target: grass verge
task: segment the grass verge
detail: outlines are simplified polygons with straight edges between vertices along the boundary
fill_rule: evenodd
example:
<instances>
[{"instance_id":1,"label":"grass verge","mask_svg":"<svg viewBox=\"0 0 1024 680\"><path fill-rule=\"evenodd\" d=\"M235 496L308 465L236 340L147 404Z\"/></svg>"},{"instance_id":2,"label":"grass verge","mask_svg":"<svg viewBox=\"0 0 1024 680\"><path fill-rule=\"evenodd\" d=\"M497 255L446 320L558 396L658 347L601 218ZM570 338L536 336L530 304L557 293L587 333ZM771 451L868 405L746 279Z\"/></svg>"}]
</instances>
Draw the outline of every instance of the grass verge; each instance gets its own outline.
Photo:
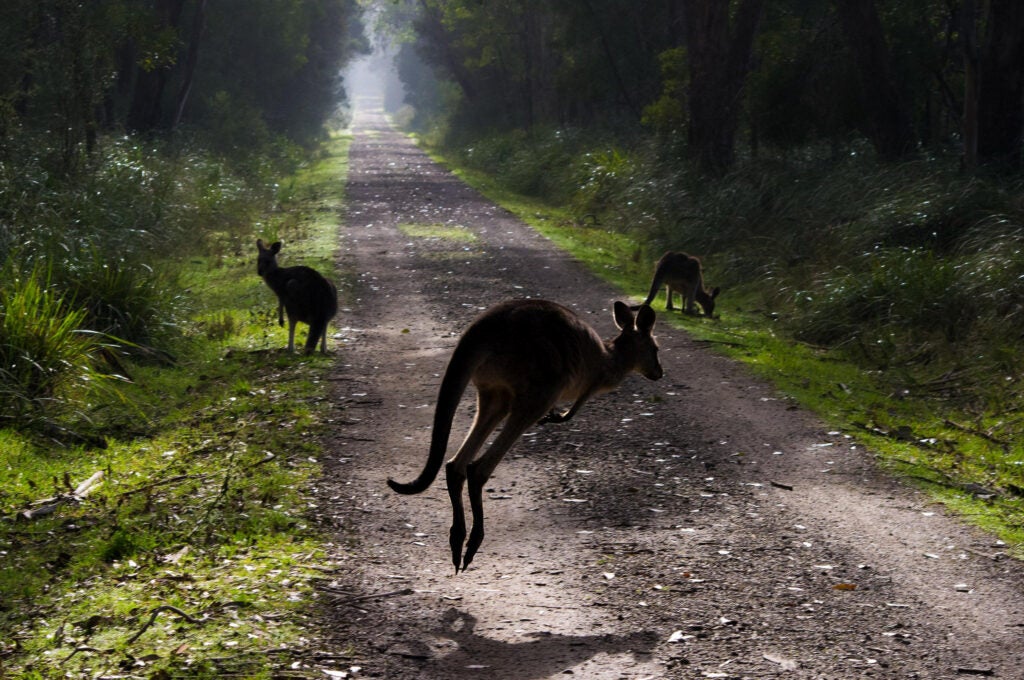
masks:
<instances>
[{"instance_id":1,"label":"grass verge","mask_svg":"<svg viewBox=\"0 0 1024 680\"><path fill-rule=\"evenodd\" d=\"M82 409L108 433L106 448L67 447L14 430L0 430L0 636L0 676L31 678L68 677L273 677L276 668L305 668L313 585L326 568L322 534L312 518L311 487L320 473L320 434L331 416L324 376L332 359L285 354L286 331L276 325L276 299L255 273L255 238L284 239L283 264L300 262L331 272L347 162L348 137L336 136L321 155L279 188L280 205L247 233L205 234L203 250L176 262L192 310L186 344L175 366L131 366L132 382L119 390L117 400L99 401Z\"/></svg>"},{"instance_id":2,"label":"grass verge","mask_svg":"<svg viewBox=\"0 0 1024 680\"><path fill-rule=\"evenodd\" d=\"M829 426L855 437L871 449L883 467L927 492L930 497L998 536L997 548L1024 560L1024 444L1019 437L993 434L1019 430L1022 420L1010 403L995 400L985 410L958 408L956 400L943 398L956 382L941 374L928 383L910 379L898 371L866 371L847 360L842 351L817 347L796 341L763 304L759 280L726 290L718 300L719 319L660 314L661 321L680 327L715 350L745 363L754 373L773 382L780 391L820 416ZM649 252L648 244L632 236L577 222L570 209L555 206L512 192L493 176L471 169L431 148L434 158L454 170L462 179L521 218L637 302L646 297L658 252ZM655 300L656 309L664 310L664 293ZM713 270L705 275L715 285Z\"/></svg>"}]
</instances>

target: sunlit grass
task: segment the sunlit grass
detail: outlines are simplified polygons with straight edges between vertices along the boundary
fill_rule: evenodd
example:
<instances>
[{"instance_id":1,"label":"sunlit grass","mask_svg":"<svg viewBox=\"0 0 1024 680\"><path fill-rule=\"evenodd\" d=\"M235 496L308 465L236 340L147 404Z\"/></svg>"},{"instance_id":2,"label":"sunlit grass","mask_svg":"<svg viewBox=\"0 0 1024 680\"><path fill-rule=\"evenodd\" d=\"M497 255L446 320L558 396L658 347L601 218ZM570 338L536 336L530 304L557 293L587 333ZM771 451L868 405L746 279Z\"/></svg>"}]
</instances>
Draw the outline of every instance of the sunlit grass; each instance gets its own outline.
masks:
<instances>
[{"instance_id":1,"label":"sunlit grass","mask_svg":"<svg viewBox=\"0 0 1024 680\"><path fill-rule=\"evenodd\" d=\"M320 472L320 436L329 408L323 376L332 359L285 352L286 333L276 325L276 301L255 272L255 227L250 251L237 247L172 259L188 289L190 316L184 325L185 339L176 365L132 365L132 383L124 386L122 402L93 405L106 426L107 448L59 447L18 432L0 429L0 515L10 517L60 501L55 510L32 519L0 523L0 650L5 672L18 677L93 676L130 664L142 674L264 678L291 661L289 649L301 650L309 636L300 623L314 596L313 583L325 558L318 529L309 522L309 491ZM288 243L295 260L332 272L348 138L341 137L296 185L291 202L266 218L268 229ZM103 482L82 498L70 498L71 489L99 471Z\"/></svg>"},{"instance_id":2,"label":"sunlit grass","mask_svg":"<svg viewBox=\"0 0 1024 680\"><path fill-rule=\"evenodd\" d=\"M461 244L469 244L478 242L478 237L470 230L464 226L444 224L400 223L397 228L408 237L420 239L432 239L446 241Z\"/></svg>"}]
</instances>

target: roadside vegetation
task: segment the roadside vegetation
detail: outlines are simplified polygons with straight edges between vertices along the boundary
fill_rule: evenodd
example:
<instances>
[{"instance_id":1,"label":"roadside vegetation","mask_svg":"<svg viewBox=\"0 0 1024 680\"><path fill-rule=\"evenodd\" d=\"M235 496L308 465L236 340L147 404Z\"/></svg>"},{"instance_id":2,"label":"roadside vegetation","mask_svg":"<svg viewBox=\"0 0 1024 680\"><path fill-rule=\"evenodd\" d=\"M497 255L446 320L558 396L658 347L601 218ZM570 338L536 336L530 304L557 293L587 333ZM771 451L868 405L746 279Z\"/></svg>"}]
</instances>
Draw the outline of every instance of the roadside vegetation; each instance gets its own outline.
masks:
<instances>
[{"instance_id":1,"label":"roadside vegetation","mask_svg":"<svg viewBox=\"0 0 1024 680\"><path fill-rule=\"evenodd\" d=\"M286 259L331 272L349 140L325 129L344 127L339 70L366 45L355 0L244 3L15 0L0 5L0 34L6 47L0 84L0 677L270 677L275 668L303 666L313 580L325 567L308 493L319 472L318 432L329 415L323 375L329 359L287 355L285 331L276 324L276 300L255 272L255 238L286 240Z\"/></svg>"},{"instance_id":2,"label":"roadside vegetation","mask_svg":"<svg viewBox=\"0 0 1024 680\"><path fill-rule=\"evenodd\" d=\"M883 167L854 153L841 161L762 160L717 179L659 162L656 150L566 143L567 134L515 135L514 145L505 137L478 139L469 147L432 148L469 182L518 214L637 301L647 296L655 261L666 249L682 250L703 257L706 284L724 287L713 319L664 313L664 292L654 302L662 323L670 319L712 348L739 359L836 428L869 445L884 464L1008 542L1016 555L1024 557L1024 391L1020 345L1024 332L1024 215L1022 188L1016 178L967 176L957 171L956 158L939 158Z\"/></svg>"},{"instance_id":3,"label":"roadside vegetation","mask_svg":"<svg viewBox=\"0 0 1024 680\"><path fill-rule=\"evenodd\" d=\"M1024 100L1020 95L1024 16L1017 4L929 0L885 3L844 0L704 0L551 4L426 0L388 4L382 15L394 34L397 72L405 85L404 100L388 96L394 116L436 153L638 300L648 291L654 261L668 249L701 256L709 285L722 286L715 319L675 317L701 340L746 362L829 422L883 453L886 464L1020 547L1024 534L1024 355L1019 351L1024 335Z\"/></svg>"},{"instance_id":4,"label":"roadside vegetation","mask_svg":"<svg viewBox=\"0 0 1024 680\"><path fill-rule=\"evenodd\" d=\"M59 302L50 302L44 280L27 275L11 296L37 308L47 304L68 310L56 318L66 326L75 373L50 385L49 402L26 410L46 414L0 431L0 556L0 668L11 677L110 675L162 677L186 673L191 677L270 677L273 668L304 664L313 582L327 569L319 530L310 518L310 490L319 473L320 431L330 416L323 375L330 358L286 354L286 331L276 324L276 299L255 273L255 238L284 239L289 258L331 272L349 138L337 135L313 160L280 184L270 201L234 198L220 206L253 221L235 220L190 241L188 250L154 258L142 269L161 281L174 279L147 303L161 305L160 322L167 327L157 355L136 353L146 345L136 342L120 355L121 341L88 333L76 344L85 313L65 294L52 294ZM53 340L55 323L37 312L31 323L51 324L36 336ZM116 379L98 354L104 348L119 366ZM5 304L5 319L21 311Z\"/></svg>"}]
</instances>

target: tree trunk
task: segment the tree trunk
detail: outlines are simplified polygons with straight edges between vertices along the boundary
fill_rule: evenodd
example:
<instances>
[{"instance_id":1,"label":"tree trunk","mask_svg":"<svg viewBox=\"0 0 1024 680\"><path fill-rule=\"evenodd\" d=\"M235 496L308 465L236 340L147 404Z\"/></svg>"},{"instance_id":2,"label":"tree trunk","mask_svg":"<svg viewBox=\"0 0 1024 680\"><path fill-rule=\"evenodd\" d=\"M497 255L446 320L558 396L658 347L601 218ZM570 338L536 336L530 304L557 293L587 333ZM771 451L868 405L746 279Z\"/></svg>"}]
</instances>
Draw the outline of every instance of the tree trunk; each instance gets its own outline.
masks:
<instances>
[{"instance_id":1,"label":"tree trunk","mask_svg":"<svg viewBox=\"0 0 1024 680\"><path fill-rule=\"evenodd\" d=\"M182 82L177 98L174 118L171 126L172 130L178 127L182 119L193 81L201 37L204 28L206 0L198 0L193 21L192 29Z\"/></svg>"},{"instance_id":2,"label":"tree trunk","mask_svg":"<svg viewBox=\"0 0 1024 680\"><path fill-rule=\"evenodd\" d=\"M595 10L590 0L584 0L584 4L598 35L604 56L612 72L616 85L625 104L636 120L640 120L641 114L640 108L636 105L619 68L617 60L608 40L607 34L602 24L601 19Z\"/></svg>"},{"instance_id":3,"label":"tree trunk","mask_svg":"<svg viewBox=\"0 0 1024 680\"><path fill-rule=\"evenodd\" d=\"M684 0L686 28L685 33L690 66L690 86L688 100L690 117L689 144L703 170L718 174L727 170L735 163L735 140L742 102L741 95L749 69L754 40L765 0L743 0L736 13L734 21L730 21L730 3L719 0Z\"/></svg>"},{"instance_id":4,"label":"tree trunk","mask_svg":"<svg viewBox=\"0 0 1024 680\"><path fill-rule=\"evenodd\" d=\"M974 169L978 163L978 103L979 90L978 85L979 53L977 44L976 11L975 0L964 0L961 10L961 42L964 59L964 99L962 123L961 122L963 147L962 165L964 169Z\"/></svg>"},{"instance_id":5,"label":"tree trunk","mask_svg":"<svg viewBox=\"0 0 1024 680\"><path fill-rule=\"evenodd\" d=\"M838 0L837 9L859 72L862 88L862 97L868 118L866 131L880 157L886 160L895 160L905 157L914 150L914 138L909 117L896 84L883 29L874 0Z\"/></svg>"},{"instance_id":6,"label":"tree trunk","mask_svg":"<svg viewBox=\"0 0 1024 680\"><path fill-rule=\"evenodd\" d=\"M980 52L980 78L978 84L977 154L980 163L1002 165L1010 169L1019 169L1021 165L1022 132L1024 128L1024 4L1019 0L990 0L987 5L985 40Z\"/></svg>"},{"instance_id":7,"label":"tree trunk","mask_svg":"<svg viewBox=\"0 0 1024 680\"><path fill-rule=\"evenodd\" d=\"M432 47L438 51L433 61L444 65L450 75L460 87L467 99L471 101L477 99L477 89L472 77L451 45L451 38L442 22L437 9L425 0L420 0L421 14L415 25L418 32L428 37Z\"/></svg>"},{"instance_id":8,"label":"tree trunk","mask_svg":"<svg viewBox=\"0 0 1024 680\"><path fill-rule=\"evenodd\" d=\"M168 67L158 67L150 69L138 67L137 70L131 105L127 116L126 125L130 130L143 132L150 131L160 126L163 116L163 94L168 78ZM158 21L165 26L177 30L185 0L157 0L155 11Z\"/></svg>"}]
</instances>

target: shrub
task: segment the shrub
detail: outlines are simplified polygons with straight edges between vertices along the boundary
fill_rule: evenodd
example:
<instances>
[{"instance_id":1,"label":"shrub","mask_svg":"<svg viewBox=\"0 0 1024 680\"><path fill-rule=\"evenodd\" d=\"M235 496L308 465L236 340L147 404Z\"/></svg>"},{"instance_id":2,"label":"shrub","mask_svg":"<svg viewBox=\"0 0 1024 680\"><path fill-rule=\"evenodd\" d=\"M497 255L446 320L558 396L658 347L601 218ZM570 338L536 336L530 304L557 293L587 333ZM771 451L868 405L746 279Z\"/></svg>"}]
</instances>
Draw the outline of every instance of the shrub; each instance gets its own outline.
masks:
<instances>
[{"instance_id":1,"label":"shrub","mask_svg":"<svg viewBox=\"0 0 1024 680\"><path fill-rule=\"evenodd\" d=\"M19 278L8 267L5 278L9 283L0 290L0 415L4 420L25 421L42 417L63 403L67 390L76 384L86 383L96 376L92 368L94 356L100 349L99 336L83 331L84 311L73 309L47 285L48 278L39 269Z\"/></svg>"},{"instance_id":2,"label":"shrub","mask_svg":"<svg viewBox=\"0 0 1024 680\"><path fill-rule=\"evenodd\" d=\"M136 347L166 349L179 330L180 292L171 277L144 264L109 256L94 247L62 271L60 285L65 291L69 302L86 313L83 320L85 327Z\"/></svg>"}]
</instances>

